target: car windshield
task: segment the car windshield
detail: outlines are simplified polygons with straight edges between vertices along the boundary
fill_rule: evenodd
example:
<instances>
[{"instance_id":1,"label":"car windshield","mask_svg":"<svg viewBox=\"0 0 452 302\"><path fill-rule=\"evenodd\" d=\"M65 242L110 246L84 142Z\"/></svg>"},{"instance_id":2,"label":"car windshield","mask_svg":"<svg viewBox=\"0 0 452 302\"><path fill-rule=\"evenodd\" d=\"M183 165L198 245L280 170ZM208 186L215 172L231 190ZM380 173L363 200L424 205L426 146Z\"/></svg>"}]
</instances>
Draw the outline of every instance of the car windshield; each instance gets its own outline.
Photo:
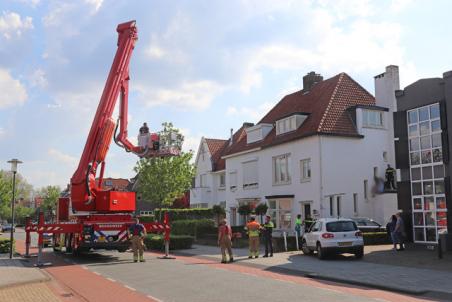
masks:
<instances>
[{"instance_id":1,"label":"car windshield","mask_svg":"<svg viewBox=\"0 0 452 302\"><path fill-rule=\"evenodd\" d=\"M326 224L326 230L329 232L343 232L356 231L357 229L356 224L352 221L338 221L334 222L330 222Z\"/></svg>"}]
</instances>

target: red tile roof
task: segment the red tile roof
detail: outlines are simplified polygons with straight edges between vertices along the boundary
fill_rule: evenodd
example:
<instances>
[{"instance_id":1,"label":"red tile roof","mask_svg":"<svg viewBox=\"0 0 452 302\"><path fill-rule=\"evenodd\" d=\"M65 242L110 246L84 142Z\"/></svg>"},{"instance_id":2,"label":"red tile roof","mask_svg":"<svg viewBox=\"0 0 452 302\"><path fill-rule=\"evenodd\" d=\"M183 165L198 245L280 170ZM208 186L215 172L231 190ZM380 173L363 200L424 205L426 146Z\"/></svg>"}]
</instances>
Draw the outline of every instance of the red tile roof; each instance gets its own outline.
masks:
<instances>
[{"instance_id":1,"label":"red tile roof","mask_svg":"<svg viewBox=\"0 0 452 302\"><path fill-rule=\"evenodd\" d=\"M309 136L319 134L350 136L361 137L357 131L355 126L348 113L347 108L357 105L375 105L375 98L361 86L345 73L341 73L327 80L320 82L313 86L310 92L304 93L302 90L285 96L282 100L263 117L259 123L268 123L274 125L276 121L295 113L300 112L308 114L307 118L297 130L276 136L276 132L275 128L266 136L264 140L249 144L246 141L246 134L243 127L236 132L232 146L227 145L222 153L222 156L228 155L252 149L258 147L264 148Z\"/></svg>"},{"instance_id":2,"label":"red tile roof","mask_svg":"<svg viewBox=\"0 0 452 302\"><path fill-rule=\"evenodd\" d=\"M225 170L225 160L221 158L223 152L228 143L228 140L217 139L213 139L205 138L210 153L213 166L213 171Z\"/></svg>"}]
</instances>

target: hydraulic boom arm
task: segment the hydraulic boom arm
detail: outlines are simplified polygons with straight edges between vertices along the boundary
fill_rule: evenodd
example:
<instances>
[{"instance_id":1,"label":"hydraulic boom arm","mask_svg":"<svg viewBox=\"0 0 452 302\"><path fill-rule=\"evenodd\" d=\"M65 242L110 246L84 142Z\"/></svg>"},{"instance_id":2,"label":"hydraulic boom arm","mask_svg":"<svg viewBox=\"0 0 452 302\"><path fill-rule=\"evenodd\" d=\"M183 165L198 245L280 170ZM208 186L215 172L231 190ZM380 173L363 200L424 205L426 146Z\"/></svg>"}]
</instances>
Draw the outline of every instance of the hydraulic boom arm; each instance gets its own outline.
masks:
<instances>
[{"instance_id":1,"label":"hydraulic boom arm","mask_svg":"<svg viewBox=\"0 0 452 302\"><path fill-rule=\"evenodd\" d=\"M118 25L117 29L118 35L118 46L93 122L77 169L71 179L71 196L72 208L77 211L86 211L99 210L96 206L96 195L102 192L101 184L105 165L105 159L114 133L117 126L112 116L119 95L120 98L119 134L115 138L117 144L129 151L140 155L143 151L141 147L134 146L127 137L128 109L129 64L136 40L138 39L136 21L130 21ZM101 168L98 184L95 183L97 169L100 164Z\"/></svg>"}]
</instances>

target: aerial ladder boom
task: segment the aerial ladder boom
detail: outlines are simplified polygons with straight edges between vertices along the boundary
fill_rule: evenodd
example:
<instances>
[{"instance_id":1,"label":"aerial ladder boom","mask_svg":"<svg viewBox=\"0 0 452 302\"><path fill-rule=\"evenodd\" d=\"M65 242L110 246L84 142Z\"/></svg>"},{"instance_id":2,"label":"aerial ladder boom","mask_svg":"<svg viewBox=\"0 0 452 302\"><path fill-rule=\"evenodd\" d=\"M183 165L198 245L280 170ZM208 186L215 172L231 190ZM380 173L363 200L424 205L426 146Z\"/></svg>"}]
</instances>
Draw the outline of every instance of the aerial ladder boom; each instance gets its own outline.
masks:
<instances>
[{"instance_id":1,"label":"aerial ladder boom","mask_svg":"<svg viewBox=\"0 0 452 302\"><path fill-rule=\"evenodd\" d=\"M119 95L120 102L119 125L119 133L115 138L115 142L128 151L139 155L144 152L143 148L133 145L127 137L129 72L129 64L135 43L138 38L135 20L117 25L118 36L117 49L92 125L77 169L71 179L71 202L73 211L95 211L99 212L135 211L135 197L133 192L120 192L104 191L101 186L105 164L105 159L112 139L118 127L112 117ZM100 165L99 180L96 184L96 175Z\"/></svg>"}]
</instances>

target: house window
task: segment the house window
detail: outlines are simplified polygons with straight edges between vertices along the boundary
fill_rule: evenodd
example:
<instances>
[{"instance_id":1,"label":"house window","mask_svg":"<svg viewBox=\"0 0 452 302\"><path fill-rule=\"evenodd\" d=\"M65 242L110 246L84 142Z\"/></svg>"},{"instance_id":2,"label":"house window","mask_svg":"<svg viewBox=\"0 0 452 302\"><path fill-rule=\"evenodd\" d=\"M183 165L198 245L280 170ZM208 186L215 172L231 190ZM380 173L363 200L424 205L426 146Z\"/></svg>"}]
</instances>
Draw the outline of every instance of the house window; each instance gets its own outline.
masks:
<instances>
[{"instance_id":1,"label":"house window","mask_svg":"<svg viewBox=\"0 0 452 302\"><path fill-rule=\"evenodd\" d=\"M277 157L273 157L273 183L276 184L286 184L290 183L291 179L290 170L290 157L289 153L284 155L278 156Z\"/></svg>"},{"instance_id":2,"label":"house window","mask_svg":"<svg viewBox=\"0 0 452 302\"><path fill-rule=\"evenodd\" d=\"M286 229L288 230L292 229L292 199L279 199L277 200L269 200L268 203L269 208L268 212L272 219L276 224L276 229Z\"/></svg>"},{"instance_id":3,"label":"house window","mask_svg":"<svg viewBox=\"0 0 452 302\"><path fill-rule=\"evenodd\" d=\"M341 196L336 196L336 200L337 212L337 216L340 217L341 215Z\"/></svg>"},{"instance_id":4,"label":"house window","mask_svg":"<svg viewBox=\"0 0 452 302\"><path fill-rule=\"evenodd\" d=\"M235 190L237 187L237 173L235 170L234 172L230 172L229 174L230 190Z\"/></svg>"},{"instance_id":5,"label":"house window","mask_svg":"<svg viewBox=\"0 0 452 302\"><path fill-rule=\"evenodd\" d=\"M335 197L331 196L329 198L329 204L330 208L329 206L330 212L330 217L333 217L334 215L334 198Z\"/></svg>"},{"instance_id":6,"label":"house window","mask_svg":"<svg viewBox=\"0 0 452 302\"><path fill-rule=\"evenodd\" d=\"M379 128L383 128L383 112L374 110L365 110L365 109L361 112L363 112L363 127Z\"/></svg>"},{"instance_id":7,"label":"house window","mask_svg":"<svg viewBox=\"0 0 452 302\"><path fill-rule=\"evenodd\" d=\"M220 188L224 188L225 186L225 173L221 173L219 176L219 186Z\"/></svg>"},{"instance_id":8,"label":"house window","mask_svg":"<svg viewBox=\"0 0 452 302\"><path fill-rule=\"evenodd\" d=\"M305 159L300 161L301 171L301 181L303 182L310 181L311 177L311 160L309 159Z\"/></svg>"},{"instance_id":9,"label":"house window","mask_svg":"<svg viewBox=\"0 0 452 302\"><path fill-rule=\"evenodd\" d=\"M201 174L200 177L200 187L206 187L207 185L207 175L205 174Z\"/></svg>"},{"instance_id":10,"label":"house window","mask_svg":"<svg viewBox=\"0 0 452 302\"><path fill-rule=\"evenodd\" d=\"M353 195L353 204L354 214L358 214L358 195L359 194L355 193Z\"/></svg>"},{"instance_id":11,"label":"house window","mask_svg":"<svg viewBox=\"0 0 452 302\"><path fill-rule=\"evenodd\" d=\"M112 186L113 185L112 180L106 180L105 183L106 186Z\"/></svg>"},{"instance_id":12,"label":"house window","mask_svg":"<svg viewBox=\"0 0 452 302\"><path fill-rule=\"evenodd\" d=\"M368 180L364 180L364 189L363 191L364 195L364 199L367 200L368 198Z\"/></svg>"},{"instance_id":13,"label":"house window","mask_svg":"<svg viewBox=\"0 0 452 302\"><path fill-rule=\"evenodd\" d=\"M277 121L276 124L276 134L278 135L286 133L292 131L296 130L296 116L292 116Z\"/></svg>"},{"instance_id":14,"label":"house window","mask_svg":"<svg viewBox=\"0 0 452 302\"><path fill-rule=\"evenodd\" d=\"M242 163L243 179L243 188L245 189L256 188L258 185L258 163L257 159L252 161L244 162Z\"/></svg>"},{"instance_id":15,"label":"house window","mask_svg":"<svg viewBox=\"0 0 452 302\"><path fill-rule=\"evenodd\" d=\"M224 209L226 208L226 201L222 201L218 204Z\"/></svg>"}]
</instances>

